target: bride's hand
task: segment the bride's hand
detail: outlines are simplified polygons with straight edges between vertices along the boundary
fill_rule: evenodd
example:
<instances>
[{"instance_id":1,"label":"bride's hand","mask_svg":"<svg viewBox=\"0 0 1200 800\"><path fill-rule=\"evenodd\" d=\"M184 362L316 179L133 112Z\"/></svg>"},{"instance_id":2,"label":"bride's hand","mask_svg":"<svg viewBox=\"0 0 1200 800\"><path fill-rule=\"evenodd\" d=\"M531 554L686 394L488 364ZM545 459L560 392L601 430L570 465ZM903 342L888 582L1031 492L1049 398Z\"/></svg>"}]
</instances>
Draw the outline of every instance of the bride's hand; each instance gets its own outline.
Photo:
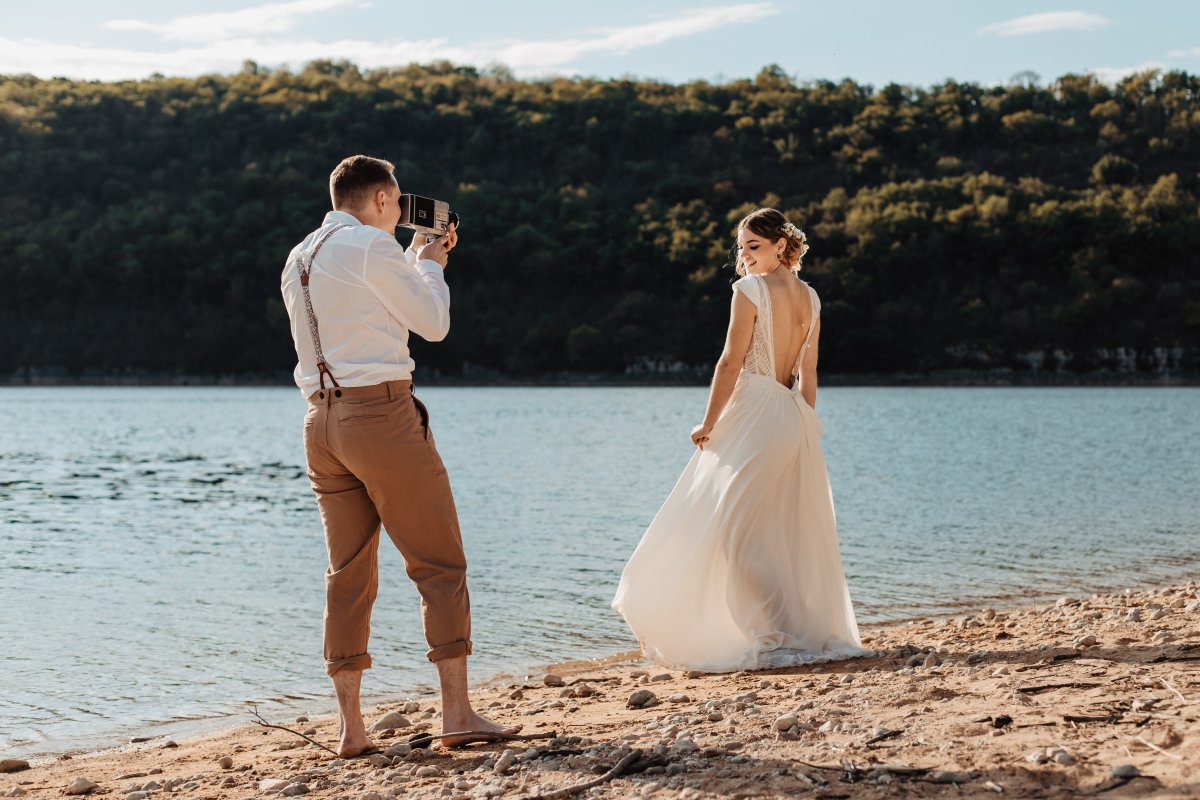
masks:
<instances>
[{"instance_id":1,"label":"bride's hand","mask_svg":"<svg viewBox=\"0 0 1200 800\"><path fill-rule=\"evenodd\" d=\"M691 439L693 444L703 449L704 445L709 441L709 435L711 432L711 428L701 424L694 427L691 434Z\"/></svg>"}]
</instances>

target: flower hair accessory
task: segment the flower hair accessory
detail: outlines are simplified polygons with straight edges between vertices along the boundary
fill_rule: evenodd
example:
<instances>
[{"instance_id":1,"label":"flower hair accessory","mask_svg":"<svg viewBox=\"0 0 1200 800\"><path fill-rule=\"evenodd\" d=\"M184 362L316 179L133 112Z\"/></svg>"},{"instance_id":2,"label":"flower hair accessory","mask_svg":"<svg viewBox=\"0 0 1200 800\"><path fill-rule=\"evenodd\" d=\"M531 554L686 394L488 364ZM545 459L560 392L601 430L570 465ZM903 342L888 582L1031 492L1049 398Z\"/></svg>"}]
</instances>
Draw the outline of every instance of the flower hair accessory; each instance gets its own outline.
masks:
<instances>
[{"instance_id":1,"label":"flower hair accessory","mask_svg":"<svg viewBox=\"0 0 1200 800\"><path fill-rule=\"evenodd\" d=\"M781 230L793 238L804 238L804 233L791 222L785 222L782 227Z\"/></svg>"}]
</instances>

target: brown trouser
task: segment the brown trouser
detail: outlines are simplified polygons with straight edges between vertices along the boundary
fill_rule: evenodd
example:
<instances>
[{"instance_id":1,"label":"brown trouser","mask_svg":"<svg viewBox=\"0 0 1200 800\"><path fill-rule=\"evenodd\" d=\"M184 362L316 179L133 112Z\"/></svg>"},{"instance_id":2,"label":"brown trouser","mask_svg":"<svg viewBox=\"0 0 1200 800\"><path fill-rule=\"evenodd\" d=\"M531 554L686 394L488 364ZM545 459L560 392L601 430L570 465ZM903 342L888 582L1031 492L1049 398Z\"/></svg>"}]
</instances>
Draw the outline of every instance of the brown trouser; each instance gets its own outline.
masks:
<instances>
[{"instance_id":1,"label":"brown trouser","mask_svg":"<svg viewBox=\"0 0 1200 800\"><path fill-rule=\"evenodd\" d=\"M469 600L461 535L448 477L429 430L427 410L412 393L411 381L393 381L372 386L324 389L311 395L303 429L309 475L323 520L329 558L324 634L324 655L329 675L344 669L362 670L372 666L368 646L371 610L378 588L378 540L381 523L405 560L407 573L419 590L429 659L434 662L471 653Z\"/></svg>"}]
</instances>

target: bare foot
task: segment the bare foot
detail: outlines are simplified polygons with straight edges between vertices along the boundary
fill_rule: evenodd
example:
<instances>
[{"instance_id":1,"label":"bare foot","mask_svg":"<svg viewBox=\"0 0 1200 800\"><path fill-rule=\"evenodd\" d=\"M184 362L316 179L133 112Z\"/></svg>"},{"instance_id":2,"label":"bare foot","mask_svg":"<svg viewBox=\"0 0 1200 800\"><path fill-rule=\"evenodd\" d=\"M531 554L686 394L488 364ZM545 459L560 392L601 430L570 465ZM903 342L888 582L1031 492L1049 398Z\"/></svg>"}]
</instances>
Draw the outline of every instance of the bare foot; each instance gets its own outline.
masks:
<instances>
[{"instance_id":1,"label":"bare foot","mask_svg":"<svg viewBox=\"0 0 1200 800\"><path fill-rule=\"evenodd\" d=\"M362 671L343 670L335 674L332 678L339 705L340 737L338 756L344 758L352 758L360 755L374 747L373 742L368 738L359 702L359 693Z\"/></svg>"},{"instance_id":2,"label":"bare foot","mask_svg":"<svg viewBox=\"0 0 1200 800\"><path fill-rule=\"evenodd\" d=\"M352 758L360 755L367 751L375 748L374 744L364 732L357 735L351 735L343 734L338 749L338 756L342 758Z\"/></svg>"},{"instance_id":3,"label":"bare foot","mask_svg":"<svg viewBox=\"0 0 1200 800\"><path fill-rule=\"evenodd\" d=\"M470 731L488 733L515 734L522 729L521 725L506 727L501 726L474 712L462 716L453 718L443 717L442 734L463 731ZM440 740L442 748L451 748L474 742L496 741L485 735L460 737L446 738Z\"/></svg>"}]
</instances>

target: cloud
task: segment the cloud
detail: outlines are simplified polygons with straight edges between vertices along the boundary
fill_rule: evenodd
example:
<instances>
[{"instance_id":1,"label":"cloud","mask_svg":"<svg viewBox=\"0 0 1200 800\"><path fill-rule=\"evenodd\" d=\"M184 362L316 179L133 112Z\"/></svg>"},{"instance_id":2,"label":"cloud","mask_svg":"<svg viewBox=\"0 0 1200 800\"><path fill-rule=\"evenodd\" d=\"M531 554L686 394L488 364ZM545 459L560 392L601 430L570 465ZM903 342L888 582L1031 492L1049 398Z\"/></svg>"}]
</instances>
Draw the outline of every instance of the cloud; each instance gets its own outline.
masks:
<instances>
[{"instance_id":1,"label":"cloud","mask_svg":"<svg viewBox=\"0 0 1200 800\"><path fill-rule=\"evenodd\" d=\"M704 33L727 25L754 22L779 13L773 3L760 2L700 9L683 13L654 22L618 28L603 29L588 37L539 41L519 41L504 43L495 49L486 45L481 49L489 51L485 59L498 61L518 70L557 67L568 63L580 56L598 53L621 55L635 49L657 45L671 40Z\"/></svg>"},{"instance_id":2,"label":"cloud","mask_svg":"<svg viewBox=\"0 0 1200 800\"><path fill-rule=\"evenodd\" d=\"M227 12L218 12L177 17L164 23L156 23L135 19L117 19L105 23L105 28L112 30L152 32L167 40L199 42L214 42L245 34L283 33L293 29L302 17L346 7L363 5L362 0L292 0L292 2L274 3Z\"/></svg>"},{"instance_id":3,"label":"cloud","mask_svg":"<svg viewBox=\"0 0 1200 800\"><path fill-rule=\"evenodd\" d=\"M254 34L282 32L270 26L294 26L297 16L350 5L361 5L362 0L298 0L227 13L181 17L159 25L132 20L121 21L124 30L146 30L172 41L186 38L188 45L172 49L140 50L71 45L42 40L0 38L0 74L29 73L44 77L58 76L106 80L137 79L155 73L183 76L236 71L246 59L265 65L297 67L316 59L347 59L366 69L445 59L460 64L504 63L519 74L543 74L552 70L564 70L584 55L618 55L737 24L754 22L779 13L773 2L754 2L696 9L651 22L589 31L571 38L522 40L516 39L459 43L443 38L373 41L358 39L322 41ZM240 31L251 35L216 35L217 31ZM260 15L251 23L251 12Z\"/></svg>"},{"instance_id":4,"label":"cloud","mask_svg":"<svg viewBox=\"0 0 1200 800\"><path fill-rule=\"evenodd\" d=\"M1163 62L1149 61L1136 66L1126 67L1101 67L1088 70L1101 82L1109 84L1115 84L1127 77L1134 74L1154 70L1166 71L1169 67Z\"/></svg>"},{"instance_id":5,"label":"cloud","mask_svg":"<svg viewBox=\"0 0 1200 800\"><path fill-rule=\"evenodd\" d=\"M1179 58L1183 58L1200 57L1200 46L1182 50L1175 50L1168 53L1168 57Z\"/></svg>"},{"instance_id":6,"label":"cloud","mask_svg":"<svg viewBox=\"0 0 1200 800\"><path fill-rule=\"evenodd\" d=\"M1066 11L1064 12L1052 12L1029 15L987 25L977 31L978 35L1018 36L1064 30L1091 31L1112 25L1111 21L1101 16L1078 11Z\"/></svg>"}]
</instances>

